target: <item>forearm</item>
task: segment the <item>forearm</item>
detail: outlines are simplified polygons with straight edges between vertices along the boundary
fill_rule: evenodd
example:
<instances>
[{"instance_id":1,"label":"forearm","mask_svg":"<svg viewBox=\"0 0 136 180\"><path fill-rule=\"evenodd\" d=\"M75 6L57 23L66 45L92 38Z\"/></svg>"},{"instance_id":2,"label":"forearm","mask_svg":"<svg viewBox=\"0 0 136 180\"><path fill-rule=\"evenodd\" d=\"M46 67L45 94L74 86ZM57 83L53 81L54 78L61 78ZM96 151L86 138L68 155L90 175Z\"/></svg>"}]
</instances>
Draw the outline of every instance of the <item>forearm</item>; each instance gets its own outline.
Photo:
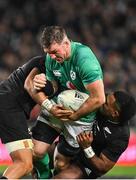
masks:
<instances>
[{"instance_id":1,"label":"forearm","mask_svg":"<svg viewBox=\"0 0 136 180\"><path fill-rule=\"evenodd\" d=\"M37 104L42 105L42 103L49 97L47 96L46 96L44 92L40 91L35 92L37 91L33 89L33 93L32 91L30 92L29 93L32 98Z\"/></svg>"},{"instance_id":2,"label":"forearm","mask_svg":"<svg viewBox=\"0 0 136 180\"><path fill-rule=\"evenodd\" d=\"M45 92L35 90L34 87L33 80L35 76L35 75L39 74L39 72L37 68L34 68L29 74L26 79L24 85L24 87L25 89L32 98L36 103L41 105L42 103L47 97L44 93Z\"/></svg>"},{"instance_id":3,"label":"forearm","mask_svg":"<svg viewBox=\"0 0 136 180\"><path fill-rule=\"evenodd\" d=\"M99 175L105 174L108 170L107 171L106 165L103 160L98 157L95 155L94 156L94 157L89 159L91 169Z\"/></svg>"},{"instance_id":4,"label":"forearm","mask_svg":"<svg viewBox=\"0 0 136 180\"><path fill-rule=\"evenodd\" d=\"M86 89L89 91L90 95L89 97L82 105L73 115L73 119L71 120L77 120L84 116L85 116L91 112L95 111L96 110L100 107L105 103L105 97L104 88L102 80L99 80L95 82L86 86Z\"/></svg>"},{"instance_id":5,"label":"forearm","mask_svg":"<svg viewBox=\"0 0 136 180\"><path fill-rule=\"evenodd\" d=\"M98 98L95 98L89 97L86 101L75 113L77 116L78 117L83 117L85 115L89 114L89 113L94 111L100 107L103 103L101 100L100 102Z\"/></svg>"},{"instance_id":6,"label":"forearm","mask_svg":"<svg viewBox=\"0 0 136 180\"><path fill-rule=\"evenodd\" d=\"M95 154L91 157L88 157L88 159L90 163L90 169L91 169L99 175L103 175L104 174L108 171L113 167L115 163L108 159L105 155L101 153L99 157L94 153Z\"/></svg>"},{"instance_id":7,"label":"forearm","mask_svg":"<svg viewBox=\"0 0 136 180\"><path fill-rule=\"evenodd\" d=\"M91 132L85 131L77 135L77 141L82 149L83 149L83 152L85 156L88 160L89 164L88 162L88 168L90 169L98 175L100 176L101 175L105 173L112 168L115 164L116 163L112 161L103 153L105 151L106 151L107 153L108 149L103 149L103 152L101 151L100 155L98 156L96 155L94 150L93 149L91 145L93 141L93 134Z\"/></svg>"}]
</instances>

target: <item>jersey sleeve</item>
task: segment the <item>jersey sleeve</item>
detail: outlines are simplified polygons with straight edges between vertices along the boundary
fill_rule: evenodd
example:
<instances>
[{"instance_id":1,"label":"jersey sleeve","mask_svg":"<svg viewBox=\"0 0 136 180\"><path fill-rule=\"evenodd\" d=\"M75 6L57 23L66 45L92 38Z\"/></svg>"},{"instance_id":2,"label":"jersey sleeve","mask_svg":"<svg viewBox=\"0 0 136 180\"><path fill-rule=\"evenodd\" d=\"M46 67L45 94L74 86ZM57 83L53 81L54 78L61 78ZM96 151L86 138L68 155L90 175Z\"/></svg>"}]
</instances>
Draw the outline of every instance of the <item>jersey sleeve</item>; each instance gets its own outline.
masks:
<instances>
[{"instance_id":1,"label":"jersey sleeve","mask_svg":"<svg viewBox=\"0 0 136 180\"><path fill-rule=\"evenodd\" d=\"M95 80L103 79L102 70L100 65L96 57L92 51L88 48L87 48L83 50L82 49L83 53L81 51L77 58L78 60L78 68L79 76L80 76L82 80L84 85L91 83L97 81Z\"/></svg>"},{"instance_id":2,"label":"jersey sleeve","mask_svg":"<svg viewBox=\"0 0 136 180\"><path fill-rule=\"evenodd\" d=\"M117 161L121 155L126 149L128 145L128 140L127 138L123 140L121 139L117 139L113 141L110 142L106 149L105 149L101 152L109 159L114 162L118 162Z\"/></svg>"},{"instance_id":3,"label":"jersey sleeve","mask_svg":"<svg viewBox=\"0 0 136 180\"><path fill-rule=\"evenodd\" d=\"M27 71L29 73L31 69L36 68L34 67L38 68L38 69L41 73L45 73L45 56L37 56L35 57L34 57L27 62L27 63L22 66L22 68L24 71L24 73L25 71L27 75Z\"/></svg>"}]
</instances>

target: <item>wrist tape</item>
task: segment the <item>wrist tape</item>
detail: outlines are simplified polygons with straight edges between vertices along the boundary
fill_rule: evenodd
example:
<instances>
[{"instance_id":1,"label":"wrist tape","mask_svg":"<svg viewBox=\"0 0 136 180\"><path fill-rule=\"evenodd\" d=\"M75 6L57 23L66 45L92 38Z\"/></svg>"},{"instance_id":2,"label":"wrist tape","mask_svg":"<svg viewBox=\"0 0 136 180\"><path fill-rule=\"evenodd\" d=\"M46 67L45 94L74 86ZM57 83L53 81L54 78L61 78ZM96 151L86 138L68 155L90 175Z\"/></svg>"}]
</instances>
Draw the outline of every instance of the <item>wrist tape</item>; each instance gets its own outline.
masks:
<instances>
[{"instance_id":1,"label":"wrist tape","mask_svg":"<svg viewBox=\"0 0 136 180\"><path fill-rule=\"evenodd\" d=\"M92 158L95 154L95 153L92 148L91 146L85 149L84 150L85 156L88 158Z\"/></svg>"},{"instance_id":2,"label":"wrist tape","mask_svg":"<svg viewBox=\"0 0 136 180\"><path fill-rule=\"evenodd\" d=\"M48 110L46 111L50 111L53 105L49 99L45 99L47 100L44 100L41 106L42 108Z\"/></svg>"}]
</instances>

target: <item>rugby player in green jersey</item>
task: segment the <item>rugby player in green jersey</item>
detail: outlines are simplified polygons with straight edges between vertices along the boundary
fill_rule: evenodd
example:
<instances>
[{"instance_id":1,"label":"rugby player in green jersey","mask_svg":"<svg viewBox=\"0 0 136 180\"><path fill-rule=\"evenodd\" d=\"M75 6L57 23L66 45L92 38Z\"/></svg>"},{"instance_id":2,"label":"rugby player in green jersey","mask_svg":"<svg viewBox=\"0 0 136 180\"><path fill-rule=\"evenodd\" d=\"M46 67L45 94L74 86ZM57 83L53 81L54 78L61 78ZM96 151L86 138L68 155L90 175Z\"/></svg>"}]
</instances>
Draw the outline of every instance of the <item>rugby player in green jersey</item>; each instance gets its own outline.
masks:
<instances>
[{"instance_id":1,"label":"rugby player in green jersey","mask_svg":"<svg viewBox=\"0 0 136 180\"><path fill-rule=\"evenodd\" d=\"M72 133L69 135L73 138L69 138L68 143L74 148L78 147L78 144L76 140L76 136L84 130L90 129L94 121L95 117L96 111L105 101L105 97L103 81L102 71L99 63L96 57L90 48L80 43L74 42L69 39L65 31L62 27L58 26L50 26L44 28L41 38L41 44L45 53L47 53L46 60L46 78L44 74L35 77L33 82L35 91L29 91L29 93L37 103L38 103L51 114L55 117L63 121L65 120L64 127L66 131ZM76 89L82 92L89 94L89 97L77 111L73 113L69 110L65 110L61 105L53 105L46 95L45 97L44 92L38 91L46 85L46 81L47 79L51 81L56 92L59 83L61 91L68 89ZM59 134L60 134L61 130L60 124L56 127L56 123L50 122L49 118L43 113L39 117L36 125L33 130L33 136L35 147L35 153L41 158L46 153L49 147ZM77 126L80 128L76 131ZM72 128L72 131L68 128Z\"/></svg>"}]
</instances>

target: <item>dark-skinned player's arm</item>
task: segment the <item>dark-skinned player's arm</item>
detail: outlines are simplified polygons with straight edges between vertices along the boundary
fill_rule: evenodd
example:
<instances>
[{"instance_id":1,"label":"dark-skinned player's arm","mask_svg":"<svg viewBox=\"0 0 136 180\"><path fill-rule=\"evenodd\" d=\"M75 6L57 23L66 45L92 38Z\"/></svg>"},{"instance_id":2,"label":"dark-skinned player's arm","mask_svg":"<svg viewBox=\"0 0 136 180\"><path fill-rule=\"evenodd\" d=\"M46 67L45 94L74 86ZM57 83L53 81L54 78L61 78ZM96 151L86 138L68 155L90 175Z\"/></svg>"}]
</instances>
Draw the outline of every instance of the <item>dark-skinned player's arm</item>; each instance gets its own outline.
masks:
<instances>
[{"instance_id":1,"label":"dark-skinned player's arm","mask_svg":"<svg viewBox=\"0 0 136 180\"><path fill-rule=\"evenodd\" d=\"M83 131L85 132L81 133L77 136L77 140L80 146L83 150L85 155L88 159L90 163L90 169L91 169L95 172L100 176L104 174L110 170L115 164L115 162L114 162L109 159L102 153L101 152L99 158L95 153L91 146L91 144L93 140L93 136L91 132L87 132Z\"/></svg>"},{"instance_id":2,"label":"dark-skinned player's arm","mask_svg":"<svg viewBox=\"0 0 136 180\"><path fill-rule=\"evenodd\" d=\"M103 104L104 104L105 100L104 86L103 81L101 78L100 80L98 80L94 82L87 85L86 86L85 88L89 91L90 95L88 99L84 102L82 106L69 117L69 119L74 121L78 120L82 117L97 109Z\"/></svg>"},{"instance_id":3,"label":"dark-skinned player's arm","mask_svg":"<svg viewBox=\"0 0 136 180\"><path fill-rule=\"evenodd\" d=\"M37 104L41 105L42 108L47 110L52 113L55 117L59 118L63 116L67 116L71 114L71 112L70 110L66 110L62 107L59 105L53 105L49 99L47 98L49 97L48 95L52 93L50 92L54 93L52 95L57 91L57 84L55 82L51 82L47 80L45 74L41 73L40 75L39 72L38 68L33 68L32 70L27 77L24 84L24 87L29 94L32 98Z\"/></svg>"}]
</instances>

